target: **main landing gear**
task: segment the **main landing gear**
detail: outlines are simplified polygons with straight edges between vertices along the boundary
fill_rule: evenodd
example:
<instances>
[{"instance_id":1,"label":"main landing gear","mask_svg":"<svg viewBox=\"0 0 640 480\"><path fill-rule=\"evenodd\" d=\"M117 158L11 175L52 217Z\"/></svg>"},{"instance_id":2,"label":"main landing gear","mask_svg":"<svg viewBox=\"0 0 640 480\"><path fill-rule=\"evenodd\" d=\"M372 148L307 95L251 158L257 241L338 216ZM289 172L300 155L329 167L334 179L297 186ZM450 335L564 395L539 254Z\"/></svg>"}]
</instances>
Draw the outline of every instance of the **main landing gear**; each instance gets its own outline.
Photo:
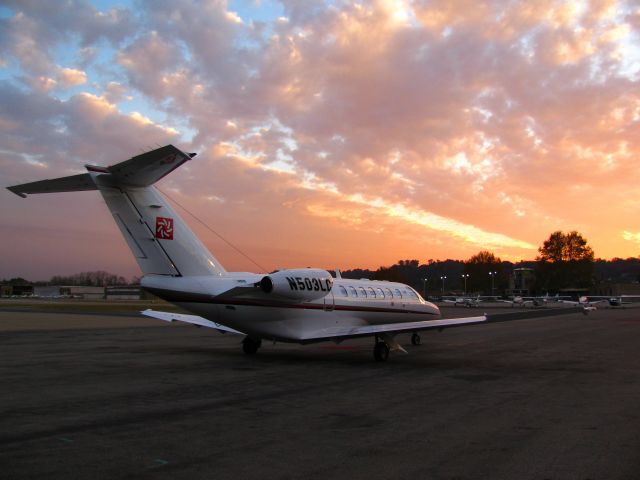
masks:
<instances>
[{"instance_id":1,"label":"main landing gear","mask_svg":"<svg viewBox=\"0 0 640 480\"><path fill-rule=\"evenodd\" d=\"M384 341L380 341L376 336L376 340L374 346L374 359L379 362L386 361L389 355L390 348Z\"/></svg>"},{"instance_id":2,"label":"main landing gear","mask_svg":"<svg viewBox=\"0 0 640 480\"><path fill-rule=\"evenodd\" d=\"M252 355L256 354L262 343L260 338L255 338L247 336L243 339L242 344L243 352L248 355Z\"/></svg>"},{"instance_id":3,"label":"main landing gear","mask_svg":"<svg viewBox=\"0 0 640 480\"><path fill-rule=\"evenodd\" d=\"M381 334L379 335L375 335L375 340L373 352L374 359L379 362L383 362L387 360L390 352L390 350L402 352L406 354L406 350L397 342L393 336L386 334ZM411 337L411 343L416 346L421 344L421 336L416 332L414 332Z\"/></svg>"}]
</instances>

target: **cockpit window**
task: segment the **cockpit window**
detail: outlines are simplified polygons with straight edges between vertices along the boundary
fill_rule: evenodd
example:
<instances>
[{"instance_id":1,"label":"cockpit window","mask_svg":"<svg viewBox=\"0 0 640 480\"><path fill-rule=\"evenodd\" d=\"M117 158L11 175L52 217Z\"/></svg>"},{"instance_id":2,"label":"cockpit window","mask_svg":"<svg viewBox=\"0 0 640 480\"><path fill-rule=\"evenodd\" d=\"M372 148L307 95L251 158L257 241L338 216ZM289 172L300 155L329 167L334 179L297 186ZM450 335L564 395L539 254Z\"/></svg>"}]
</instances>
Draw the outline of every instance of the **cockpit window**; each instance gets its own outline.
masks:
<instances>
[{"instance_id":1,"label":"cockpit window","mask_svg":"<svg viewBox=\"0 0 640 480\"><path fill-rule=\"evenodd\" d=\"M369 287L367 290L370 297L375 298L376 298L376 294L373 288Z\"/></svg>"},{"instance_id":2,"label":"cockpit window","mask_svg":"<svg viewBox=\"0 0 640 480\"><path fill-rule=\"evenodd\" d=\"M412 299L416 299L418 298L416 293L411 289L405 289L405 290L409 297L414 298Z\"/></svg>"},{"instance_id":3,"label":"cockpit window","mask_svg":"<svg viewBox=\"0 0 640 480\"><path fill-rule=\"evenodd\" d=\"M356 289L352 286L350 286L348 287L350 296L357 297L358 295Z\"/></svg>"},{"instance_id":4,"label":"cockpit window","mask_svg":"<svg viewBox=\"0 0 640 480\"><path fill-rule=\"evenodd\" d=\"M359 287L360 295L363 297L367 297L367 293L363 287Z\"/></svg>"},{"instance_id":5,"label":"cockpit window","mask_svg":"<svg viewBox=\"0 0 640 480\"><path fill-rule=\"evenodd\" d=\"M386 288L385 289L384 291L386 296L390 298L393 298L393 294L390 289Z\"/></svg>"},{"instance_id":6,"label":"cockpit window","mask_svg":"<svg viewBox=\"0 0 640 480\"><path fill-rule=\"evenodd\" d=\"M349 296L348 295L347 291L344 286L340 285L339 287L339 291L341 295L341 296L345 297Z\"/></svg>"},{"instance_id":7,"label":"cockpit window","mask_svg":"<svg viewBox=\"0 0 640 480\"><path fill-rule=\"evenodd\" d=\"M399 289L395 289L395 294L398 298L402 298L403 296L400 290Z\"/></svg>"},{"instance_id":8,"label":"cockpit window","mask_svg":"<svg viewBox=\"0 0 640 480\"><path fill-rule=\"evenodd\" d=\"M376 293L379 298L385 298L385 295L382 289L378 288L376 288Z\"/></svg>"}]
</instances>

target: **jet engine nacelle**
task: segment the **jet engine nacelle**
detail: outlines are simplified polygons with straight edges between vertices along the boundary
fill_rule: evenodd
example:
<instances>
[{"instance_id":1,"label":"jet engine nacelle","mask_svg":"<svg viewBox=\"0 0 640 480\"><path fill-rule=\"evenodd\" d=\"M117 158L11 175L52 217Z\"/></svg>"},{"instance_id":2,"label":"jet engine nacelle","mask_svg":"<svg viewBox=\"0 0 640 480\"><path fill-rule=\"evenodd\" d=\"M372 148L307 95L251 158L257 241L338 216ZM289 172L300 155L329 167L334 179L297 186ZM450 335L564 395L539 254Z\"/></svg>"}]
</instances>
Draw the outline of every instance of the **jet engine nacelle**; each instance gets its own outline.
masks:
<instances>
[{"instance_id":1,"label":"jet engine nacelle","mask_svg":"<svg viewBox=\"0 0 640 480\"><path fill-rule=\"evenodd\" d=\"M260 281L260 288L267 294L284 297L298 301L308 301L322 298L330 292L333 284L333 278L328 271L319 269L289 269L287 270L282 270L266 276Z\"/></svg>"}]
</instances>

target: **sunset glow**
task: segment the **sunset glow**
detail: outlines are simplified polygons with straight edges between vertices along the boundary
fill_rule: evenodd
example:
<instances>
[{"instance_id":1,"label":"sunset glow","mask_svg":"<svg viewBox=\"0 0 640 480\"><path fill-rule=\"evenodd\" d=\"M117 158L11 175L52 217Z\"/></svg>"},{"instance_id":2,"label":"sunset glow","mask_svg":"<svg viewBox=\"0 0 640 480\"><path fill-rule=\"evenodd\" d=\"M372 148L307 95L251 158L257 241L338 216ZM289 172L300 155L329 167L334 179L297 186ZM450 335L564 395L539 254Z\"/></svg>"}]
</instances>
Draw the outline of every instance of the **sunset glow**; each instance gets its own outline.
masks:
<instances>
[{"instance_id":1,"label":"sunset glow","mask_svg":"<svg viewBox=\"0 0 640 480\"><path fill-rule=\"evenodd\" d=\"M600 258L639 256L640 248L640 7L632 0L500 2L382 0L367 2L221 1L68 1L64 9L51 2L5 2L0 11L0 174L2 186L83 172L83 164L109 165L168 142L199 156L161 181L159 187L267 269L307 266L326 268L376 268L403 259L465 259L485 248L506 260L534 259L539 245L555 230L580 231ZM22 276L35 280L99 268L127 277L140 272L97 192L19 198L3 189L0 230L3 248L0 277ZM232 271L257 269L192 218L178 209L223 265Z\"/></svg>"}]
</instances>

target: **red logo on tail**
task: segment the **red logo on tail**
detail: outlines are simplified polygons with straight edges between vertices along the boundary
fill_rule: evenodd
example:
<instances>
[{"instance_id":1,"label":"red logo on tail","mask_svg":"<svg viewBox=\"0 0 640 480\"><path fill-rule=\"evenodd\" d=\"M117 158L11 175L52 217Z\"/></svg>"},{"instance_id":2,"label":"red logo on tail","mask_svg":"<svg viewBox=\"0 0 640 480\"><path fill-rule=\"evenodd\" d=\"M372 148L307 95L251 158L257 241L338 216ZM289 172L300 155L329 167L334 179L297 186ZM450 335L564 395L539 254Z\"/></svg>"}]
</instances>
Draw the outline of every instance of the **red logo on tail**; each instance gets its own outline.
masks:
<instances>
[{"instance_id":1,"label":"red logo on tail","mask_svg":"<svg viewBox=\"0 0 640 480\"><path fill-rule=\"evenodd\" d=\"M155 236L159 239L169 240L173 240L174 227L173 226L173 219L165 217L156 217L156 232Z\"/></svg>"}]
</instances>

